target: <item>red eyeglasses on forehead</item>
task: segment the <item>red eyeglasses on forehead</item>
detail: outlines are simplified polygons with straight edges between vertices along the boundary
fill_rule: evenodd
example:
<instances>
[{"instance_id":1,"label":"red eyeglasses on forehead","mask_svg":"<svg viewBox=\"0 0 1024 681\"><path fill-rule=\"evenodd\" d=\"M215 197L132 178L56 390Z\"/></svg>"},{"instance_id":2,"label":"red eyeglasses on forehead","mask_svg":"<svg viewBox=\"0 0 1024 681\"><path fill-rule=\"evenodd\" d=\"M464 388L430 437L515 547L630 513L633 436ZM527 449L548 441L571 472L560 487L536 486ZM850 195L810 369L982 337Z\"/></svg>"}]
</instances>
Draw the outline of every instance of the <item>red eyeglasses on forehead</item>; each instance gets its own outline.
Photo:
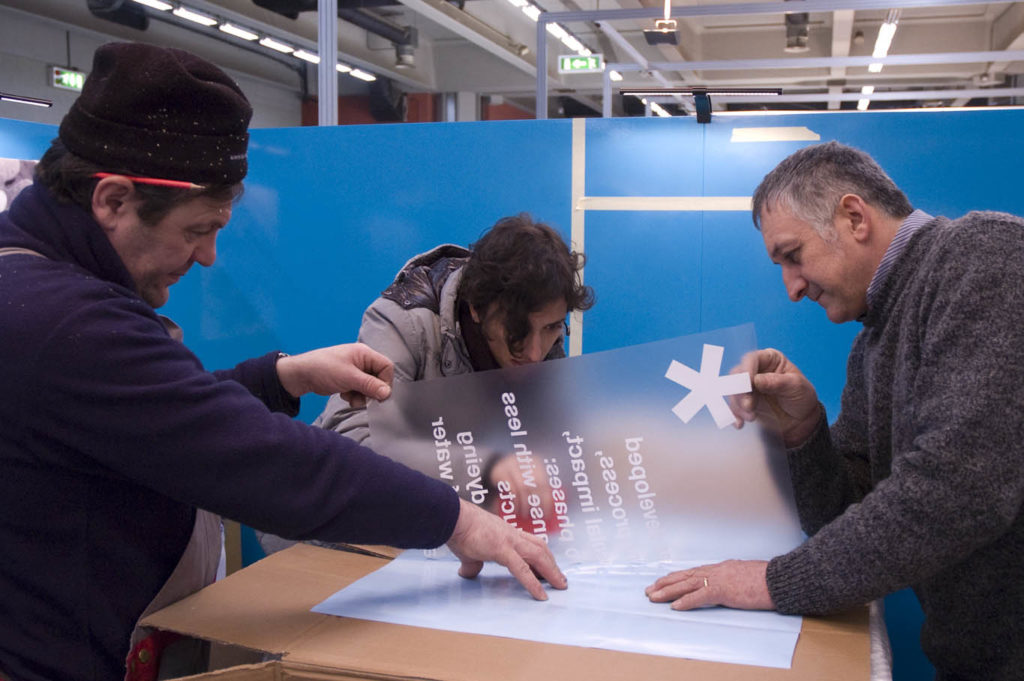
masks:
<instances>
[{"instance_id":1,"label":"red eyeglasses on forehead","mask_svg":"<svg viewBox=\"0 0 1024 681\"><path fill-rule=\"evenodd\" d=\"M109 177L123 177L137 183L176 188L189 189L205 189L205 186L186 181L165 179L147 177L123 175L118 173L98 172L91 175L91 177L101 179Z\"/></svg>"}]
</instances>

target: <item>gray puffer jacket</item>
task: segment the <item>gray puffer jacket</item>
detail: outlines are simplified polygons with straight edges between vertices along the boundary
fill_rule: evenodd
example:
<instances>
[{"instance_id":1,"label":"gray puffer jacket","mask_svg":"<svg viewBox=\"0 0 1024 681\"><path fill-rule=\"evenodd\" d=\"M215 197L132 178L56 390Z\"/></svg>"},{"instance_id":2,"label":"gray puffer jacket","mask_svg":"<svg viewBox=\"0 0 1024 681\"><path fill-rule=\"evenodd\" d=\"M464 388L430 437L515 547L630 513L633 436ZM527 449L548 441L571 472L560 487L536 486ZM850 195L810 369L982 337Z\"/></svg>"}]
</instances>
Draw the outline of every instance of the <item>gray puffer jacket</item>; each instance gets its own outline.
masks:
<instances>
[{"instance_id":1,"label":"gray puffer jacket","mask_svg":"<svg viewBox=\"0 0 1024 681\"><path fill-rule=\"evenodd\" d=\"M451 244L444 244L409 260L398 273L394 281L364 313L358 339L393 360L395 381L413 381L469 373L474 370L458 319L457 295L464 265L470 253L467 249ZM324 411L313 424L333 430L362 443L367 440L369 433L366 409L352 407L336 393L329 400ZM559 340L544 359L564 358L563 342Z\"/></svg>"}]
</instances>

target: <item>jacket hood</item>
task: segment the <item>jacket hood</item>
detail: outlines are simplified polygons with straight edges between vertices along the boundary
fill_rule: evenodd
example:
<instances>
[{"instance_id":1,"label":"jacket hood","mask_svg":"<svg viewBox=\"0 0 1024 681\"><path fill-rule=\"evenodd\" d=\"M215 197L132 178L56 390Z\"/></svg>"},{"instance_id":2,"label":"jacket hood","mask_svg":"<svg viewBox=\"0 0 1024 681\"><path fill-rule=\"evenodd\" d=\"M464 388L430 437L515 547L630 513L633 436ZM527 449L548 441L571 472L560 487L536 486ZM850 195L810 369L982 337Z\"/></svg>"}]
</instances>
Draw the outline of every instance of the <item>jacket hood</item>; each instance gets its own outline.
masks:
<instances>
[{"instance_id":1,"label":"jacket hood","mask_svg":"<svg viewBox=\"0 0 1024 681\"><path fill-rule=\"evenodd\" d=\"M440 312L441 300L441 292L452 273L458 270L464 265L470 254L468 249L452 244L443 244L427 252L418 255L409 260L398 273L392 284L381 293L382 297L398 304L406 310L416 308L427 308L436 314Z\"/></svg>"},{"instance_id":2,"label":"jacket hood","mask_svg":"<svg viewBox=\"0 0 1024 681\"><path fill-rule=\"evenodd\" d=\"M16 247L30 249L54 261L71 263L83 268L98 277L134 290L134 281L110 241L91 215L76 205L60 203L42 185L34 184L22 191L14 200L9 211L0 214L0 247Z\"/></svg>"}]
</instances>

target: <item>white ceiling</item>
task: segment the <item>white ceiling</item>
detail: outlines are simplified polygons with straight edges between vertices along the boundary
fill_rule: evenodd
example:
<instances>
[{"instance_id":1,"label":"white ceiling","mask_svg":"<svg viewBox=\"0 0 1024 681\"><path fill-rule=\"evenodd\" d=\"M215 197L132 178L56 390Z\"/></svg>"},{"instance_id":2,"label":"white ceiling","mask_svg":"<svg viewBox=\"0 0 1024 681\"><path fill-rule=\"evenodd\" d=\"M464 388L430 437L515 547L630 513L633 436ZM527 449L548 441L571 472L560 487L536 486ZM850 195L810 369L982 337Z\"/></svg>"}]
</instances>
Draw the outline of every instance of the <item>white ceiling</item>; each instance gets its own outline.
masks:
<instances>
[{"instance_id":1,"label":"white ceiling","mask_svg":"<svg viewBox=\"0 0 1024 681\"><path fill-rule=\"evenodd\" d=\"M969 0L892 0L892 4L830 0L756 0L739 3L722 0L675 0L674 12L699 16L678 16L679 45L648 46L642 34L658 17L618 19L616 11L650 8L648 15L662 11L659 0L536 0L548 13L587 13L586 19L560 22L591 50L603 54L607 63L621 63L624 81L612 83L613 88L663 86L782 87L783 97L758 100L759 108L853 108L864 84L876 87L872 107L1024 104L1017 87L1024 64L1024 3L986 3ZM338 59L393 80L404 91L475 92L534 111L536 87L537 24L507 0L465 0L462 7L445 0L395 0L395 4L367 8L396 24L416 27L419 37L414 69L396 69L393 44L346 21L338 21ZM305 12L295 21L257 6L250 0L179 0L186 5L315 51L318 28L316 12ZM126 38L158 41L169 17L151 9L147 36L91 15L86 0L0 0L1 4L70 25ZM585 115L582 105L601 112L603 76L557 74L556 56L570 52L551 36L546 40L549 114ZM910 63L887 63L880 73L869 73L866 63L890 7L902 8L889 57ZM279 72L291 57L265 57L250 43L229 66L259 76ZM807 52L787 54L784 8L798 11L810 7ZM188 30L185 47L201 53L216 42L221 56L224 40L242 43L213 29ZM620 97L610 98L615 114L624 112ZM716 109L724 108L724 98L711 97ZM351 7L352 0L338 0L339 7ZM597 11L608 13L595 22Z\"/></svg>"}]
</instances>

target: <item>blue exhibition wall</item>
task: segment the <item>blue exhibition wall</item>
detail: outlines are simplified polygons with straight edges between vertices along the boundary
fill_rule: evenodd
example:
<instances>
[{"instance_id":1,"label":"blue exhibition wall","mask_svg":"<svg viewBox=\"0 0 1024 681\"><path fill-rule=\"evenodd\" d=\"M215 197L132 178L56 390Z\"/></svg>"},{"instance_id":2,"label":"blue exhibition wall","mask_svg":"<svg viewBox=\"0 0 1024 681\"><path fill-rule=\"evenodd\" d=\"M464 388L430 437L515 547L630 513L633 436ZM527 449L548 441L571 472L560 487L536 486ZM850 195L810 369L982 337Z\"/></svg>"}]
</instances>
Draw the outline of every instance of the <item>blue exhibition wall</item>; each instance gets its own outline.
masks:
<instances>
[{"instance_id":1,"label":"blue exhibition wall","mask_svg":"<svg viewBox=\"0 0 1024 681\"><path fill-rule=\"evenodd\" d=\"M246 192L221 240L218 266L190 274L179 286L166 310L186 328L189 343L210 366L221 366L272 347L292 352L355 339L362 312L409 257L442 242L469 244L502 216L525 211L561 230L568 240L573 219L572 170L582 165L586 197L749 197L758 182L778 161L810 141L733 142L737 129L780 127L805 130L822 141L834 139L863 148L877 158L916 205L934 214L955 215L985 207L1024 214L1024 199L1010 165L1024 143L1000 134L1023 121L1024 112L1004 111L803 114L754 117L717 116L706 126L690 118L557 120L253 130ZM845 373L845 358L858 324L833 325L811 301L791 304L746 210L590 210L577 200L578 238L587 254L586 281L597 291L598 305L583 317L583 352L590 352L754 321L762 345L783 349L812 378L832 416L836 413ZM308 399L301 418L312 420L323 402Z\"/></svg>"},{"instance_id":2,"label":"blue exhibition wall","mask_svg":"<svg viewBox=\"0 0 1024 681\"><path fill-rule=\"evenodd\" d=\"M586 281L597 291L598 305L583 317L583 352L592 352L754 321L761 345L781 348L810 376L832 416L836 413L845 370L845 358L858 324L832 325L813 302L790 303L746 210L665 209L655 199L667 197L749 197L763 175L788 154L813 141L734 142L738 131L769 128L801 129L821 141L835 139L865 149L879 160L918 208L952 217L973 209L992 209L1024 214L1024 199L1011 160L1020 156L1024 141L1001 133L1024 121L1024 111L984 110L966 112L875 112L728 117L717 114L709 125L696 124L693 119L606 119L358 126L253 130L246 192L219 241L218 265L209 269L196 268L177 286L165 311L186 328L186 341L210 367L220 367L274 347L293 352L355 339L362 312L409 257L444 241L468 245L500 217L525 210L569 236L574 214L572 178L574 164L584 172L583 195L611 200L644 196L652 201L609 210L591 209L576 197L577 240L587 253ZM0 119L0 157L38 158L57 131L55 127ZM311 421L324 402L307 399L301 417Z\"/></svg>"},{"instance_id":3,"label":"blue exhibition wall","mask_svg":"<svg viewBox=\"0 0 1024 681\"><path fill-rule=\"evenodd\" d=\"M953 217L973 209L1002 210L1024 215L1024 192L1020 192L1014 160L1024 156L1024 139L1006 133L1024 122L1024 111L985 110L966 112L871 112L729 117L717 114L709 125L698 125L692 118L529 121L253 130L246 192L219 241L219 262L211 269L195 268L176 288L165 311L186 329L186 343L213 369L275 348L291 352L355 340L362 312L409 257L444 241L467 245L502 216L525 211L575 237L587 253L586 281L597 291L598 305L583 317L583 352L592 352L754 321L761 345L781 348L808 374L833 417L837 411L848 349L859 324L833 325L813 302L791 303L742 202L777 162L805 144L835 139L871 152L920 209ZM919 615L905 593L889 599L897 679L927 678L916 641ZM0 120L0 157L38 158L56 131L55 127ZM737 141L748 128L782 128L802 131L802 141ZM720 211L686 207L693 197L740 197ZM306 400L300 419L313 420L324 401ZM585 179L573 196L573 168ZM590 197L602 197L605 208L591 208ZM665 197L681 200L666 209Z\"/></svg>"}]
</instances>

